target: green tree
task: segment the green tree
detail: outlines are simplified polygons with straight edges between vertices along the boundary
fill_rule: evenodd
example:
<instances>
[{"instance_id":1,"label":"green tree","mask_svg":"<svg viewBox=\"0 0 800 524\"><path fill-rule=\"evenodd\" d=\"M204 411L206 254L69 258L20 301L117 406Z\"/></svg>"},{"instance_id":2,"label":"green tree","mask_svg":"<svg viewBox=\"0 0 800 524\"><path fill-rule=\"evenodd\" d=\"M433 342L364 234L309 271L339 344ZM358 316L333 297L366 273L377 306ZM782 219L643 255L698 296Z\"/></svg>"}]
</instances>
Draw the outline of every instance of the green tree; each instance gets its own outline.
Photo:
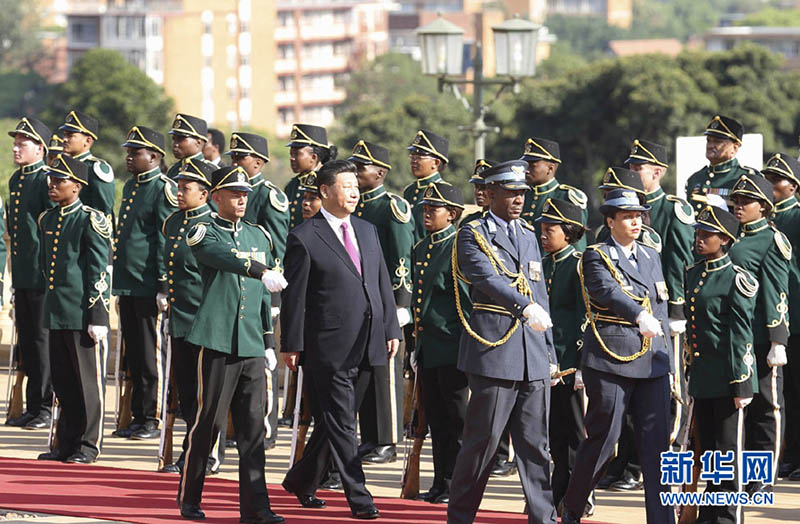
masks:
<instances>
[{"instance_id":1,"label":"green tree","mask_svg":"<svg viewBox=\"0 0 800 524\"><path fill-rule=\"evenodd\" d=\"M0 68L30 68L42 55L42 48L39 36L41 17L38 1L23 2L16 0L0 0Z\"/></svg>"},{"instance_id":2,"label":"green tree","mask_svg":"<svg viewBox=\"0 0 800 524\"><path fill-rule=\"evenodd\" d=\"M786 9L768 8L763 10L752 13L736 21L734 25L745 26L766 26L789 27L795 27L800 26L800 9Z\"/></svg>"},{"instance_id":3,"label":"green tree","mask_svg":"<svg viewBox=\"0 0 800 524\"><path fill-rule=\"evenodd\" d=\"M124 152L120 146L132 125L141 125L165 131L171 122L173 107L172 100L165 95L163 88L157 85L142 71L130 63L118 52L104 49L93 49L85 53L74 63L68 80L54 88L42 114L42 120L54 126L60 125L69 111L76 108L100 120L99 139L93 148L94 154L109 161L118 177L125 174Z\"/></svg>"}]
</instances>

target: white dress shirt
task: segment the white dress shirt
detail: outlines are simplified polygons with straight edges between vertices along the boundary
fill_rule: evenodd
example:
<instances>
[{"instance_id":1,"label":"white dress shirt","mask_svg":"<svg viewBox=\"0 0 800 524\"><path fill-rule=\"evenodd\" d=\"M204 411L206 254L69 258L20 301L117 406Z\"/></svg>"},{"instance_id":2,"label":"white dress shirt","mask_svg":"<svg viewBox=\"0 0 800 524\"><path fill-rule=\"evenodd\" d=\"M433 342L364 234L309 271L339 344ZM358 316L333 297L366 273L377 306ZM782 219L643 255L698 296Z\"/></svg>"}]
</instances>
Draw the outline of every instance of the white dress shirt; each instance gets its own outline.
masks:
<instances>
[{"instance_id":1,"label":"white dress shirt","mask_svg":"<svg viewBox=\"0 0 800 524\"><path fill-rule=\"evenodd\" d=\"M330 226L340 242L344 247L344 239L342 233L342 223L347 223L348 235L357 252L360 254L360 248L350 220L350 215L343 219L341 219L333 215L322 206L320 210L327 222Z\"/></svg>"},{"instance_id":2,"label":"white dress shirt","mask_svg":"<svg viewBox=\"0 0 800 524\"><path fill-rule=\"evenodd\" d=\"M612 239L616 247L622 252L622 256L629 261L634 268L638 270L638 255L637 244L635 240L630 247L626 248L619 244L612 236ZM631 260L631 254L633 254L635 260Z\"/></svg>"}]
</instances>

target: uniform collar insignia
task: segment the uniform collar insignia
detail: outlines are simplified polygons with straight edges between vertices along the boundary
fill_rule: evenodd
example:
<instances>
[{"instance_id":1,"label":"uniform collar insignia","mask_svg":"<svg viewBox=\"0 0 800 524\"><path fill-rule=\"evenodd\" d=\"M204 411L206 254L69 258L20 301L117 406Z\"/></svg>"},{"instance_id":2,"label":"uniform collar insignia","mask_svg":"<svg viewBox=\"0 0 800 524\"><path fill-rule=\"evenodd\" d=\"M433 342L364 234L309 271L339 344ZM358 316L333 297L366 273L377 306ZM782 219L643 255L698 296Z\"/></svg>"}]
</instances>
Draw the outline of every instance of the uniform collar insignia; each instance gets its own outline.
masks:
<instances>
[{"instance_id":1,"label":"uniform collar insignia","mask_svg":"<svg viewBox=\"0 0 800 524\"><path fill-rule=\"evenodd\" d=\"M762 217L762 218L756 220L742 225L741 227L742 231L746 234L751 234L761 230L768 225L767 219Z\"/></svg>"},{"instance_id":2,"label":"uniform collar insignia","mask_svg":"<svg viewBox=\"0 0 800 524\"><path fill-rule=\"evenodd\" d=\"M440 242L448 238L456 232L455 227L450 223L447 227L431 234L431 243L435 244Z\"/></svg>"},{"instance_id":3,"label":"uniform collar insignia","mask_svg":"<svg viewBox=\"0 0 800 524\"><path fill-rule=\"evenodd\" d=\"M705 267L706 271L715 271L721 269L731 263L728 254L724 254L722 257L712 260L705 260Z\"/></svg>"},{"instance_id":4,"label":"uniform collar insignia","mask_svg":"<svg viewBox=\"0 0 800 524\"><path fill-rule=\"evenodd\" d=\"M241 231L242 227L242 220L240 219L235 223L218 215L219 214L215 213L211 216L217 224L224 230L233 232L234 231Z\"/></svg>"},{"instance_id":5,"label":"uniform collar insignia","mask_svg":"<svg viewBox=\"0 0 800 524\"><path fill-rule=\"evenodd\" d=\"M191 209L185 211L185 218L190 219L195 218L204 215L210 211L209 204L205 203L195 208Z\"/></svg>"},{"instance_id":6,"label":"uniform collar insignia","mask_svg":"<svg viewBox=\"0 0 800 524\"><path fill-rule=\"evenodd\" d=\"M361 194L360 198L362 202L368 202L376 199L382 196L387 192L384 185L381 185L376 188L366 191Z\"/></svg>"},{"instance_id":7,"label":"uniform collar insignia","mask_svg":"<svg viewBox=\"0 0 800 524\"><path fill-rule=\"evenodd\" d=\"M45 164L44 160L40 160L36 162L22 167L21 169L21 173L26 175L35 173L36 172L43 168Z\"/></svg>"},{"instance_id":8,"label":"uniform collar insignia","mask_svg":"<svg viewBox=\"0 0 800 524\"><path fill-rule=\"evenodd\" d=\"M575 247L571 244L568 245L556 252L550 254L555 262L559 262L570 256L575 251Z\"/></svg>"},{"instance_id":9,"label":"uniform collar insignia","mask_svg":"<svg viewBox=\"0 0 800 524\"><path fill-rule=\"evenodd\" d=\"M79 198L72 203L66 206L60 207L59 209L61 216L66 215L71 213L82 207L82 203Z\"/></svg>"},{"instance_id":10,"label":"uniform collar insignia","mask_svg":"<svg viewBox=\"0 0 800 524\"><path fill-rule=\"evenodd\" d=\"M82 153L73 157L74 158L77 160L84 160L89 156L91 155L91 151L86 151Z\"/></svg>"},{"instance_id":11,"label":"uniform collar insignia","mask_svg":"<svg viewBox=\"0 0 800 524\"><path fill-rule=\"evenodd\" d=\"M425 187L431 183L441 180L441 175L437 172L422 178L417 179L416 182L417 187L421 189Z\"/></svg>"},{"instance_id":12,"label":"uniform collar insignia","mask_svg":"<svg viewBox=\"0 0 800 524\"><path fill-rule=\"evenodd\" d=\"M142 182L140 183L148 182L156 178L161 174L160 167L157 167L149 171L136 175L137 182Z\"/></svg>"},{"instance_id":13,"label":"uniform collar insignia","mask_svg":"<svg viewBox=\"0 0 800 524\"><path fill-rule=\"evenodd\" d=\"M650 193L646 193L646 203L649 204L664 198L665 194L664 189L659 186L656 190Z\"/></svg>"},{"instance_id":14,"label":"uniform collar insignia","mask_svg":"<svg viewBox=\"0 0 800 524\"><path fill-rule=\"evenodd\" d=\"M739 166L738 159L734 157L733 159L715 165L711 165L709 168L711 172L716 173L723 173L728 171Z\"/></svg>"},{"instance_id":15,"label":"uniform collar insignia","mask_svg":"<svg viewBox=\"0 0 800 524\"><path fill-rule=\"evenodd\" d=\"M559 185L558 181L554 178L549 181L539 185L533 186L532 187L534 194L539 195L543 194L548 193L556 189Z\"/></svg>"}]
</instances>

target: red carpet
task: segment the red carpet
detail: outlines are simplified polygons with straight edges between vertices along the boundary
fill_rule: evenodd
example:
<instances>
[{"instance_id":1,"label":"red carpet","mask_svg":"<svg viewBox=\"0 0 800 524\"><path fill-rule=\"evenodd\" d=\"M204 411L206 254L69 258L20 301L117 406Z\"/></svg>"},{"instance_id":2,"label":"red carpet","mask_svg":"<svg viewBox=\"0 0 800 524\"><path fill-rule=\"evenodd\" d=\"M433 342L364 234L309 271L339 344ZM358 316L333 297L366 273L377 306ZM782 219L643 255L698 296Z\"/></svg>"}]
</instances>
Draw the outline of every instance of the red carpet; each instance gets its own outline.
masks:
<instances>
[{"instance_id":1,"label":"red carpet","mask_svg":"<svg viewBox=\"0 0 800 524\"><path fill-rule=\"evenodd\" d=\"M0 458L0 508L21 510L40 513L143 523L156 523L170 521L189 522L181 519L175 501L179 476L152 472L120 469L90 465L70 465L57 462ZM351 518L343 492L319 492L319 496L328 502L328 509L310 510L300 507L295 497L288 494L279 486L269 485L272 510L285 517L288 523L306 522L323 523L357 522ZM418 501L403 500L395 498L379 498L374 501L382 514L379 523L392 522L408 524L440 523L446 521L446 507ZM206 480L202 505L207 517L206 522L239 522L237 482L212 477ZM481 512L475 522L482 523L501 523L526 522L526 516L519 514L492 512Z\"/></svg>"}]
</instances>

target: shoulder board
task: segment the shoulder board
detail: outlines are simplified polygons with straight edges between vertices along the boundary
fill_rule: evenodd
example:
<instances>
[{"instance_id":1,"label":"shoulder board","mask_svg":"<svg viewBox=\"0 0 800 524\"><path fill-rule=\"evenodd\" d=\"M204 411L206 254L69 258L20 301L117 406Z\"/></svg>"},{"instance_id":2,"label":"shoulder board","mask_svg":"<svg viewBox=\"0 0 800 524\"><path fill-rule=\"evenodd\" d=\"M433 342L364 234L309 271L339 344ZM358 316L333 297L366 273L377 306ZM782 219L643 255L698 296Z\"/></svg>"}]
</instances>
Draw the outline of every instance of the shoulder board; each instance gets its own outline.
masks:
<instances>
[{"instance_id":1,"label":"shoulder board","mask_svg":"<svg viewBox=\"0 0 800 524\"><path fill-rule=\"evenodd\" d=\"M476 219L471 221L466 224L467 225L473 228L476 228L480 226L480 220L478 219Z\"/></svg>"},{"instance_id":2,"label":"shoulder board","mask_svg":"<svg viewBox=\"0 0 800 524\"><path fill-rule=\"evenodd\" d=\"M660 237L656 231L646 227L645 226L642 230L638 241L642 244L653 249L660 254L662 249L662 241Z\"/></svg>"},{"instance_id":3,"label":"shoulder board","mask_svg":"<svg viewBox=\"0 0 800 524\"><path fill-rule=\"evenodd\" d=\"M748 298L752 298L756 296L759 286L757 279L748 271L737 265L733 265L733 269L736 271L735 284L738 291L744 296Z\"/></svg>"},{"instance_id":4,"label":"shoulder board","mask_svg":"<svg viewBox=\"0 0 800 524\"><path fill-rule=\"evenodd\" d=\"M289 202L286 194L267 180L264 185L270 190L269 195L270 204L279 212L284 213L289 209Z\"/></svg>"},{"instance_id":5,"label":"shoulder board","mask_svg":"<svg viewBox=\"0 0 800 524\"><path fill-rule=\"evenodd\" d=\"M588 245L586 248L586 250L590 250L589 249L597 251L597 250L601 250L599 249L606 244L603 243L594 243L596 244Z\"/></svg>"},{"instance_id":6,"label":"shoulder board","mask_svg":"<svg viewBox=\"0 0 800 524\"><path fill-rule=\"evenodd\" d=\"M164 220L162 224L161 229L162 235L166 236L166 228L168 221L176 215L180 213L181 213L182 210L178 209L179 210L174 211L167 216Z\"/></svg>"},{"instance_id":7,"label":"shoulder board","mask_svg":"<svg viewBox=\"0 0 800 524\"><path fill-rule=\"evenodd\" d=\"M190 229L188 234L186 238L187 245L191 247L199 243L203 239L206 234L208 224L204 222L195 225Z\"/></svg>"},{"instance_id":8,"label":"shoulder board","mask_svg":"<svg viewBox=\"0 0 800 524\"><path fill-rule=\"evenodd\" d=\"M176 190L177 186L176 186L175 182L162 175L162 178L165 178L169 181L164 184L164 193L167 200L171 207L178 207L177 194Z\"/></svg>"},{"instance_id":9,"label":"shoulder board","mask_svg":"<svg viewBox=\"0 0 800 524\"><path fill-rule=\"evenodd\" d=\"M271 252L273 249L273 243L271 235L263 226L244 220L243 221L243 222L249 225L257 228L264 234L267 239L269 243L269 248Z\"/></svg>"},{"instance_id":10,"label":"shoulder board","mask_svg":"<svg viewBox=\"0 0 800 524\"><path fill-rule=\"evenodd\" d=\"M110 222L103 213L87 205L83 205L82 208L83 211L90 214L90 222L93 229L102 237L110 240L112 237L112 230Z\"/></svg>"},{"instance_id":11,"label":"shoulder board","mask_svg":"<svg viewBox=\"0 0 800 524\"><path fill-rule=\"evenodd\" d=\"M92 170L95 174L101 181L109 183L113 182L114 178L113 168L105 161L91 155L86 158L94 161Z\"/></svg>"},{"instance_id":12,"label":"shoulder board","mask_svg":"<svg viewBox=\"0 0 800 524\"><path fill-rule=\"evenodd\" d=\"M693 225L695 222L695 214L693 208L685 200L673 195L667 195L666 198L669 201L674 203L674 212L679 221L688 225Z\"/></svg>"},{"instance_id":13,"label":"shoulder board","mask_svg":"<svg viewBox=\"0 0 800 524\"><path fill-rule=\"evenodd\" d=\"M586 209L588 201L588 197L584 192L577 188L566 184L560 184L559 188L568 192L568 197L571 202L576 205L582 208L582 209Z\"/></svg>"},{"instance_id":14,"label":"shoulder board","mask_svg":"<svg viewBox=\"0 0 800 524\"><path fill-rule=\"evenodd\" d=\"M519 219L521 220L518 220L519 224L529 230L535 232L535 228L527 221L523 219Z\"/></svg>"},{"instance_id":15,"label":"shoulder board","mask_svg":"<svg viewBox=\"0 0 800 524\"><path fill-rule=\"evenodd\" d=\"M405 199L397 195L388 193L390 200L390 206L392 214L397 221L401 223L408 223L411 218L411 206Z\"/></svg>"},{"instance_id":16,"label":"shoulder board","mask_svg":"<svg viewBox=\"0 0 800 524\"><path fill-rule=\"evenodd\" d=\"M577 259L580 259L582 256L582 252L578 251L574 251L571 255L573 257Z\"/></svg>"},{"instance_id":17,"label":"shoulder board","mask_svg":"<svg viewBox=\"0 0 800 524\"><path fill-rule=\"evenodd\" d=\"M788 239L783 233L776 229L774 232L774 240L781 253L786 260L790 260L792 256L792 248L791 244Z\"/></svg>"}]
</instances>

